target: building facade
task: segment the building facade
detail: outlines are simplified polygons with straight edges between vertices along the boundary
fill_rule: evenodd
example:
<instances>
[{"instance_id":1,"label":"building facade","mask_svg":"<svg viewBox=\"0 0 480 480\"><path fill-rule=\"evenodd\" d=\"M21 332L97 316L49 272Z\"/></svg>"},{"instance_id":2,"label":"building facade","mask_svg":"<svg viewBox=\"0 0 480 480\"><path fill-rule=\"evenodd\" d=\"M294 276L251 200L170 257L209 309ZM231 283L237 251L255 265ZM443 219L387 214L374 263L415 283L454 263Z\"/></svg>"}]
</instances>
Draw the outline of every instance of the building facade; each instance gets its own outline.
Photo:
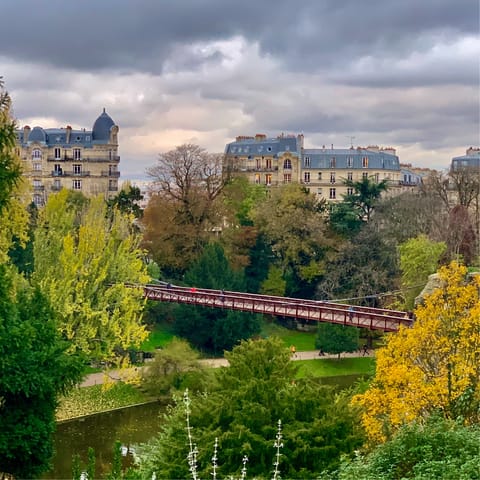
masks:
<instances>
[{"instance_id":1,"label":"building facade","mask_svg":"<svg viewBox=\"0 0 480 480\"><path fill-rule=\"evenodd\" d=\"M32 200L38 206L44 205L49 195L64 188L81 192L87 196L103 195L106 199L115 196L118 190L118 180L120 176L119 166L120 158L118 154L118 127L104 109L102 114L95 120L92 130L74 130L70 126L58 129L26 126L17 131L17 153L21 159L24 173L31 183L33 194Z\"/></svg>"},{"instance_id":2,"label":"building facade","mask_svg":"<svg viewBox=\"0 0 480 480\"><path fill-rule=\"evenodd\" d=\"M261 133L252 137L240 136L233 142L226 145L224 167L233 175L244 175L253 183L273 186L294 182L300 183L319 197L331 202L341 201L344 195L350 193L350 188L343 183L347 180L355 182L368 178L378 182L386 179L389 184L388 195L395 195L418 185L421 180L419 176L401 167L395 149L373 146L342 149L329 148L313 149L304 149L304 135L281 135L275 138L269 138Z\"/></svg>"},{"instance_id":3,"label":"building facade","mask_svg":"<svg viewBox=\"0 0 480 480\"><path fill-rule=\"evenodd\" d=\"M464 168L470 169L480 174L480 148L476 147L469 147L466 151L465 155L453 158L451 164L451 171L454 172Z\"/></svg>"}]
</instances>

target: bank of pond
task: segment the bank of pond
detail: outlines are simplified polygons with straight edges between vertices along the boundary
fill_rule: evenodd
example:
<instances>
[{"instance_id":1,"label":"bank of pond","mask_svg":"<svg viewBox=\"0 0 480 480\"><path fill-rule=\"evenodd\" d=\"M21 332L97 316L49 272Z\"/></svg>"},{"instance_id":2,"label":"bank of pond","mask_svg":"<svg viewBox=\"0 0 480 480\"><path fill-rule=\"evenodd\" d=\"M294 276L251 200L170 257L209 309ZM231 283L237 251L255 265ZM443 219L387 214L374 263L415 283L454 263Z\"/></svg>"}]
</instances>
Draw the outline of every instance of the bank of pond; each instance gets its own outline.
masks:
<instances>
[{"instance_id":1,"label":"bank of pond","mask_svg":"<svg viewBox=\"0 0 480 480\"><path fill-rule=\"evenodd\" d=\"M153 401L121 408L116 408L114 402L109 400L103 403L112 405L114 409L109 411L87 415L67 420L60 421L57 425L54 441L55 454L52 460L52 469L43 475L42 479L55 479L72 478L72 459L75 455L79 455L81 464L86 465L88 460L88 447L94 448L96 460L96 473L100 477L110 472L113 458L114 443L118 440L121 444L123 467L128 467L133 461L133 452L135 445L148 441L158 433L162 422L162 415L165 411L167 406L165 402ZM321 376L319 382L341 388L346 388L353 385L360 380L368 378L373 372L374 359L368 358L359 358L357 359L344 359L340 361L318 360L299 362L303 364L300 369L299 376L310 374L317 367L330 376ZM96 386L80 390L95 390L94 397L101 397L101 386ZM129 398L129 394L124 394L132 388L120 388L121 396L124 400ZM356 372L351 374L332 375L336 370L345 373L345 371ZM116 395L113 388L113 393L107 390L104 395L109 398Z\"/></svg>"}]
</instances>

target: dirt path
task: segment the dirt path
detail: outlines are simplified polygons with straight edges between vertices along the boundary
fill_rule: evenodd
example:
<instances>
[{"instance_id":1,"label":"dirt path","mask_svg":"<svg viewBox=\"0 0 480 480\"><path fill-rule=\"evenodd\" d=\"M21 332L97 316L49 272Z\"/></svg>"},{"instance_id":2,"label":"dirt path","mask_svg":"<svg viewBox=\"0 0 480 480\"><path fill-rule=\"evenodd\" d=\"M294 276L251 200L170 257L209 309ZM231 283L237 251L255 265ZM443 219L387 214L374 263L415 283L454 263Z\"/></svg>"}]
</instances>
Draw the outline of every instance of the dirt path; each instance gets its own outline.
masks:
<instances>
[{"instance_id":1,"label":"dirt path","mask_svg":"<svg viewBox=\"0 0 480 480\"><path fill-rule=\"evenodd\" d=\"M305 360L318 359L337 358L337 355L333 355L325 354L321 357L318 350L312 351L298 351L292 359L293 360ZM82 387L92 386L104 383L105 376L104 372L88 374L80 385ZM228 366L228 361L224 358L211 358L209 359L203 359L199 361L207 366L215 368L224 366ZM359 351L351 353L342 353L340 358L352 358L366 356L374 356L373 352L370 351L368 355L364 355ZM108 372L110 379L115 380L121 380L120 375L118 371L113 370Z\"/></svg>"}]
</instances>

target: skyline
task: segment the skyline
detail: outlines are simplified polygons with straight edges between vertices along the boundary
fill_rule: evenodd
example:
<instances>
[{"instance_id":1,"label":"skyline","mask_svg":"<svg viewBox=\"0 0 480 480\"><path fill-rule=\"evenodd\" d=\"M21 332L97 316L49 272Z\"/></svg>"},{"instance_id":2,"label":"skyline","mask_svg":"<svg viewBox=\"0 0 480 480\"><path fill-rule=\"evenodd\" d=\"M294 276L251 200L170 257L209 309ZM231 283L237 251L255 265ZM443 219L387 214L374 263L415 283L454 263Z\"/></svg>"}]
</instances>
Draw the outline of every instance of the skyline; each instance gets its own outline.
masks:
<instances>
[{"instance_id":1,"label":"skyline","mask_svg":"<svg viewBox=\"0 0 480 480\"><path fill-rule=\"evenodd\" d=\"M479 2L475 0L368 1L368 7L353 0L305 0L297 5L291 0L234 3L220 0L183 0L176 2L145 0L103 0L101 4L88 0L79 4L58 1L4 0L1 12L9 19L0 32L0 73L11 96L19 128L25 126L90 128L104 107L118 126L122 177L144 177L146 168L155 164L158 154L184 143L196 143L211 152L220 152L239 135L304 133L306 148L365 146L372 144L395 147L401 162L420 167L447 169L452 157L464 155L467 147L480 145L480 107L479 85L480 63Z\"/></svg>"}]
</instances>

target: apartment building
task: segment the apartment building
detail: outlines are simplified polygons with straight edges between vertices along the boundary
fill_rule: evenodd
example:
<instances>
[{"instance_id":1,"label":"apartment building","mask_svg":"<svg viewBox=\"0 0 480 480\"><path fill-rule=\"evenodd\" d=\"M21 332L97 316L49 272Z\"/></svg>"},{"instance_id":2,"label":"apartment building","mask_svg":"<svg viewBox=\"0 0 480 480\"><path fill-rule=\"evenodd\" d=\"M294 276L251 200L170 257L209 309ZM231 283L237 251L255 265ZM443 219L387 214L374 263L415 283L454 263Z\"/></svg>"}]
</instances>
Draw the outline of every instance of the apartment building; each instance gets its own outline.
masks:
<instances>
[{"instance_id":1,"label":"apartment building","mask_svg":"<svg viewBox=\"0 0 480 480\"><path fill-rule=\"evenodd\" d=\"M87 196L103 195L107 199L117 194L120 174L118 167L120 160L118 153L118 127L104 109L102 114L96 119L91 130L82 129L78 130L68 126L64 128L44 128L37 126L31 129L28 125L17 131L17 153L21 159L24 173L31 183L32 189L32 201L38 206L44 205L49 195L64 188L81 192Z\"/></svg>"},{"instance_id":2,"label":"apartment building","mask_svg":"<svg viewBox=\"0 0 480 480\"><path fill-rule=\"evenodd\" d=\"M422 181L420 176L400 166L399 158L392 147L382 148L373 144L367 147L354 147L343 149L322 147L321 149L304 149L304 135L280 135L274 138L268 138L263 133L252 136L238 136L235 141L226 145L225 150L224 168L234 175L244 175L253 183L273 186L293 182L301 183L313 193L330 202L342 201L344 195L350 193L349 188L343 183L347 180L359 181L363 178L369 178L377 182L384 180L389 182L389 195L395 195L415 187Z\"/></svg>"}]
</instances>

